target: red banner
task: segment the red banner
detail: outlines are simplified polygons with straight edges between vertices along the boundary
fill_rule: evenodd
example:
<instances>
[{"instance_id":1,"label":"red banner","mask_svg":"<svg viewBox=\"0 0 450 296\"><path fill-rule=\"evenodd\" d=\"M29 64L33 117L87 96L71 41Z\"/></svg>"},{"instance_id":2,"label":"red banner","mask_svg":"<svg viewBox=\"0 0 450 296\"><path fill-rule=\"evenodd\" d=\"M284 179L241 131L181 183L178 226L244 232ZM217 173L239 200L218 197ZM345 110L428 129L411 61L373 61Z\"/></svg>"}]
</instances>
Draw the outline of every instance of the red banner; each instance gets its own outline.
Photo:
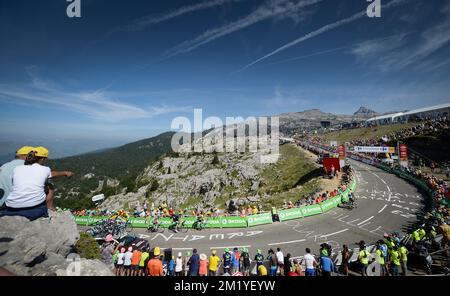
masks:
<instances>
[{"instance_id":1,"label":"red banner","mask_svg":"<svg viewBox=\"0 0 450 296\"><path fill-rule=\"evenodd\" d=\"M339 157L340 159L344 159L346 158L346 154L345 147L344 145L339 145L338 148Z\"/></svg>"},{"instance_id":2,"label":"red banner","mask_svg":"<svg viewBox=\"0 0 450 296\"><path fill-rule=\"evenodd\" d=\"M399 157L401 161L407 161L408 159L408 150L406 145L404 144L399 144Z\"/></svg>"}]
</instances>

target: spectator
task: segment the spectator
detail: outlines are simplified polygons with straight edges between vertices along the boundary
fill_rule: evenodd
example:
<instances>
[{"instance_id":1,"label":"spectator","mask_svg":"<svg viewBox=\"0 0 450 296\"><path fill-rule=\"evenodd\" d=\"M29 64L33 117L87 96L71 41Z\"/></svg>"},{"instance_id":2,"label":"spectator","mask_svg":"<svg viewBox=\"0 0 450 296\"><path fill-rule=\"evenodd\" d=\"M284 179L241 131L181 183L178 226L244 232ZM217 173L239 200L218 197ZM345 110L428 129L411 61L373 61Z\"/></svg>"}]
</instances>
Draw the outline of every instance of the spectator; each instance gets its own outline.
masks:
<instances>
[{"instance_id":1,"label":"spectator","mask_svg":"<svg viewBox=\"0 0 450 296\"><path fill-rule=\"evenodd\" d=\"M400 243L400 247L398 248L398 252L400 256L400 264L402 271L402 276L406 276L407 274L407 264L408 256L409 252L404 243Z\"/></svg>"},{"instance_id":2,"label":"spectator","mask_svg":"<svg viewBox=\"0 0 450 296\"><path fill-rule=\"evenodd\" d=\"M146 272L146 268L150 255L148 251L148 247L146 247L143 251L140 258L139 265L139 276L144 276Z\"/></svg>"},{"instance_id":3,"label":"spectator","mask_svg":"<svg viewBox=\"0 0 450 296\"><path fill-rule=\"evenodd\" d=\"M265 266L263 265L259 265L257 269L258 273L258 276L267 276L267 270Z\"/></svg>"},{"instance_id":4,"label":"spectator","mask_svg":"<svg viewBox=\"0 0 450 296\"><path fill-rule=\"evenodd\" d=\"M162 276L164 275L163 271L163 267L162 262L160 259L160 249L159 247L155 247L153 251L153 255L152 259L150 259L147 265L148 275L151 276Z\"/></svg>"},{"instance_id":5,"label":"spectator","mask_svg":"<svg viewBox=\"0 0 450 296\"><path fill-rule=\"evenodd\" d=\"M172 256L169 261L168 264L168 276L175 276L175 258L176 257Z\"/></svg>"},{"instance_id":6,"label":"spectator","mask_svg":"<svg viewBox=\"0 0 450 296\"><path fill-rule=\"evenodd\" d=\"M117 260L117 264L116 275L124 276L124 260L126 248L122 247L119 254L118 253Z\"/></svg>"},{"instance_id":7,"label":"spectator","mask_svg":"<svg viewBox=\"0 0 450 296\"><path fill-rule=\"evenodd\" d=\"M221 260L220 259L216 254L217 252L216 250L212 250L211 257L210 255L209 262L209 275L212 276L217 276L218 266Z\"/></svg>"},{"instance_id":8,"label":"spectator","mask_svg":"<svg viewBox=\"0 0 450 296\"><path fill-rule=\"evenodd\" d=\"M241 255L242 267L242 271L244 276L249 276L250 274L250 264L251 266L250 256L247 248L244 248L244 249Z\"/></svg>"},{"instance_id":9,"label":"spectator","mask_svg":"<svg viewBox=\"0 0 450 296\"><path fill-rule=\"evenodd\" d=\"M264 259L264 255L263 257L261 249L257 249L257 254L255 256L254 260L256 261L257 267L258 269L259 267L259 266L263 264Z\"/></svg>"},{"instance_id":10,"label":"spectator","mask_svg":"<svg viewBox=\"0 0 450 296\"><path fill-rule=\"evenodd\" d=\"M387 276L388 274L386 266L385 258L383 250L383 241L381 240L379 240L376 245L376 253L375 251L376 257L376 262L378 263L380 270L380 276Z\"/></svg>"},{"instance_id":11,"label":"spectator","mask_svg":"<svg viewBox=\"0 0 450 296\"><path fill-rule=\"evenodd\" d=\"M187 264L189 267L189 276L198 276L199 270L199 263L200 259L198 254L197 253L197 249L193 249L193 253L189 260Z\"/></svg>"},{"instance_id":12,"label":"spectator","mask_svg":"<svg viewBox=\"0 0 450 296\"><path fill-rule=\"evenodd\" d=\"M142 253L136 246L133 246L134 250L132 255L131 264L131 276L137 276L139 273L139 269L140 271L139 265Z\"/></svg>"},{"instance_id":13,"label":"spectator","mask_svg":"<svg viewBox=\"0 0 450 296\"><path fill-rule=\"evenodd\" d=\"M280 248L277 248L276 256L277 260L278 271L283 277L284 273L284 255Z\"/></svg>"},{"instance_id":14,"label":"spectator","mask_svg":"<svg viewBox=\"0 0 450 296\"><path fill-rule=\"evenodd\" d=\"M131 272L131 267L133 252L132 254L133 248L131 247L130 246L125 254L124 259L124 268L125 274L126 276L130 276Z\"/></svg>"},{"instance_id":15,"label":"spectator","mask_svg":"<svg viewBox=\"0 0 450 296\"><path fill-rule=\"evenodd\" d=\"M189 272L189 267L188 263L190 259L191 254L188 250L186 253L186 255L183 261L184 272L184 276L188 276Z\"/></svg>"},{"instance_id":16,"label":"spectator","mask_svg":"<svg viewBox=\"0 0 450 296\"><path fill-rule=\"evenodd\" d=\"M270 267L269 272L269 276L276 276L278 265L277 257L274 252L273 249L269 249L268 254L267 260L269 260L269 265Z\"/></svg>"},{"instance_id":17,"label":"spectator","mask_svg":"<svg viewBox=\"0 0 450 296\"><path fill-rule=\"evenodd\" d=\"M241 255L237 247L236 246L233 250L232 255L231 253L232 269L231 274L235 274L233 273L239 272L240 261L240 257Z\"/></svg>"},{"instance_id":18,"label":"spectator","mask_svg":"<svg viewBox=\"0 0 450 296\"><path fill-rule=\"evenodd\" d=\"M328 252L324 250L324 254L320 257L320 264L321 268L322 276L331 276L331 274L334 270L334 265L328 254Z\"/></svg>"},{"instance_id":19,"label":"spectator","mask_svg":"<svg viewBox=\"0 0 450 296\"><path fill-rule=\"evenodd\" d=\"M208 262L206 254L202 253L199 258L200 258L199 267L199 276L207 276L208 270Z\"/></svg>"},{"instance_id":20,"label":"spectator","mask_svg":"<svg viewBox=\"0 0 450 296\"><path fill-rule=\"evenodd\" d=\"M343 245L343 249L341 253L342 259L341 266L340 264L341 272L342 274L348 276L348 268L350 256L350 253L347 245Z\"/></svg>"},{"instance_id":21,"label":"spectator","mask_svg":"<svg viewBox=\"0 0 450 296\"><path fill-rule=\"evenodd\" d=\"M302 268L297 259L294 259L293 262L293 266L294 272L298 274L300 276L302 276L303 275Z\"/></svg>"},{"instance_id":22,"label":"spectator","mask_svg":"<svg viewBox=\"0 0 450 296\"><path fill-rule=\"evenodd\" d=\"M182 254L183 253L179 252L177 258L176 257L175 272L176 276L182 276L183 274L183 263Z\"/></svg>"},{"instance_id":23,"label":"spectator","mask_svg":"<svg viewBox=\"0 0 450 296\"><path fill-rule=\"evenodd\" d=\"M359 244L360 248L358 259L360 267L360 271L362 276L367 276L367 269L369 261L370 254L368 253L366 249L365 242L361 240Z\"/></svg>"},{"instance_id":24,"label":"spectator","mask_svg":"<svg viewBox=\"0 0 450 296\"><path fill-rule=\"evenodd\" d=\"M223 267L224 273L226 273L230 274L231 264L232 264L231 259L232 261L232 256L230 252L229 248L225 248L223 256L222 255L223 261Z\"/></svg>"},{"instance_id":25,"label":"spectator","mask_svg":"<svg viewBox=\"0 0 450 296\"><path fill-rule=\"evenodd\" d=\"M391 251L390 256L390 263L391 271L392 276L398 276L399 274L398 269L401 264L400 263L400 255L398 251L398 247L395 245Z\"/></svg>"},{"instance_id":26,"label":"spectator","mask_svg":"<svg viewBox=\"0 0 450 296\"><path fill-rule=\"evenodd\" d=\"M102 261L113 270L115 269L114 263L112 258L113 256L116 252L119 247L120 246L115 247L114 244L114 240L112 235L108 234L105 239L105 243L102 246L102 252L101 250L102 256Z\"/></svg>"},{"instance_id":27,"label":"spectator","mask_svg":"<svg viewBox=\"0 0 450 296\"><path fill-rule=\"evenodd\" d=\"M304 261L306 268L305 275L308 276L315 276L315 268L318 264L316 260L313 255L309 254L311 253L311 250L308 248L305 249L306 253L303 258L301 263L303 263Z\"/></svg>"},{"instance_id":28,"label":"spectator","mask_svg":"<svg viewBox=\"0 0 450 296\"><path fill-rule=\"evenodd\" d=\"M0 208L2 207L7 197L11 191L13 186L12 179L13 181L13 172L16 167L23 165L27 156L34 148L29 146L25 146L16 151L15 159L5 164L0 167L0 190L2 191L3 195L0 194Z\"/></svg>"},{"instance_id":29,"label":"spectator","mask_svg":"<svg viewBox=\"0 0 450 296\"><path fill-rule=\"evenodd\" d=\"M291 261L291 255L289 252L284 259L284 275L286 275L292 270Z\"/></svg>"},{"instance_id":30,"label":"spectator","mask_svg":"<svg viewBox=\"0 0 450 296\"><path fill-rule=\"evenodd\" d=\"M32 220L42 217L48 217L48 208L55 210L53 203L53 189L49 189L49 195L45 192L48 179L64 176L71 177L74 173L66 171L62 172L51 171L50 167L42 166L49 155L49 151L43 147L36 147L26 157L24 165L15 167L12 174L13 183L12 190L6 198L6 209L1 212L0 216L22 216Z\"/></svg>"}]
</instances>

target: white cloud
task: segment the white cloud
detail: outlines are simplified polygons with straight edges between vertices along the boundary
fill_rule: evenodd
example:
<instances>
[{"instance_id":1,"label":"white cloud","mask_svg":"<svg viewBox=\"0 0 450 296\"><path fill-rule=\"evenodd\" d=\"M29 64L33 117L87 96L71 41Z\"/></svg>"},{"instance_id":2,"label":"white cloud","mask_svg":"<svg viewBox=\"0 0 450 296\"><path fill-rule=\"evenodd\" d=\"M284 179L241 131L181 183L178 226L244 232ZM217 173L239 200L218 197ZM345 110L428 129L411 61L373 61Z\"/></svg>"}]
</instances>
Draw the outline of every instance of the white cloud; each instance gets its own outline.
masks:
<instances>
[{"instance_id":1,"label":"white cloud","mask_svg":"<svg viewBox=\"0 0 450 296\"><path fill-rule=\"evenodd\" d=\"M447 5L440 11L444 18L423 31L417 40L413 44L407 43L405 38L402 37L382 43L369 42L361 45L351 52L360 60L364 60L367 62L373 62L378 69L382 71L386 71L399 70L409 66L416 66L423 70L433 70L447 64L441 60L428 60L431 56L450 42L450 5Z\"/></svg>"},{"instance_id":2,"label":"white cloud","mask_svg":"<svg viewBox=\"0 0 450 296\"><path fill-rule=\"evenodd\" d=\"M164 14L158 16L152 15L148 15L138 19L132 22L131 24L114 28L111 32L118 31L122 31L126 32L135 31L141 30L149 26L161 23L175 18L190 13L214 7L223 5L228 3L242 1L240 0L206 0L206 1L188 6L184 6Z\"/></svg>"},{"instance_id":3,"label":"white cloud","mask_svg":"<svg viewBox=\"0 0 450 296\"><path fill-rule=\"evenodd\" d=\"M272 0L257 8L257 9L245 17L238 20L216 28L209 29L202 34L193 39L184 42L174 47L163 54L163 59L169 58L180 54L189 52L200 46L213 41L217 39L248 27L259 22L272 18L284 16L292 18L294 13L299 13L304 8L322 1L323 0L306 0L298 1L276 0Z\"/></svg>"},{"instance_id":4,"label":"white cloud","mask_svg":"<svg viewBox=\"0 0 450 296\"><path fill-rule=\"evenodd\" d=\"M93 119L101 121L113 122L132 119L137 119L148 118L169 113L178 112L185 112L193 108L185 106L178 106L162 105L145 108L122 102L113 98L121 96L117 94L97 91L93 92L74 92L63 90L53 82L40 79L37 73L38 69L34 67L30 67L26 69L32 80L31 85L24 85L17 87L6 85L0 85L0 98L5 102L23 105L33 105L39 107L47 105L61 107L67 110L74 111L85 115Z\"/></svg>"},{"instance_id":5,"label":"white cloud","mask_svg":"<svg viewBox=\"0 0 450 296\"><path fill-rule=\"evenodd\" d=\"M300 98L296 95L291 93L287 95L287 93L282 91L282 90L279 86L277 87L276 87L274 91L274 95L271 99L265 100L264 101L265 106L268 108L279 108L294 107L298 107L307 103L308 103L308 100Z\"/></svg>"}]
</instances>

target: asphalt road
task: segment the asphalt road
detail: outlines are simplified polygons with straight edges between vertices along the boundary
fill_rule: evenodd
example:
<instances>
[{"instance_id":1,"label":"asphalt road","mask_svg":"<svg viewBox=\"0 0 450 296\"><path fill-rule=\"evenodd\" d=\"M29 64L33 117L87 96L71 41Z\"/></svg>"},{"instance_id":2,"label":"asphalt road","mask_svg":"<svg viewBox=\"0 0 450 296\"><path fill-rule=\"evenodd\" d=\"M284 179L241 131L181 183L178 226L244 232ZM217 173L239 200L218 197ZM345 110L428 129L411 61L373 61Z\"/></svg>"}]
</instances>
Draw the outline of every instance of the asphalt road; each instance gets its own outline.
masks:
<instances>
[{"instance_id":1,"label":"asphalt road","mask_svg":"<svg viewBox=\"0 0 450 296\"><path fill-rule=\"evenodd\" d=\"M417 216L423 209L423 195L412 185L394 175L385 172L377 168L354 161L350 161L356 173L357 186L355 194L358 205L356 209L351 210L336 208L324 214L300 219L243 229L220 229L190 230L186 233L175 233L167 229L160 233L149 233L144 229L134 229L135 234L139 237L148 239L151 247L173 248L174 252L183 251L190 251L195 247L201 252L209 253L211 249L217 249L220 254L227 247L247 247L253 257L257 249L262 249L265 254L269 248L280 247L285 254L290 253L294 256L302 256L306 247L311 248L314 253L318 253L319 245L325 242L333 246L333 251L339 251L345 243L351 248L356 248L356 243L363 239L368 245L381 238L385 232L390 233L396 231L400 233L406 232L409 226L417 220Z\"/></svg>"}]
</instances>

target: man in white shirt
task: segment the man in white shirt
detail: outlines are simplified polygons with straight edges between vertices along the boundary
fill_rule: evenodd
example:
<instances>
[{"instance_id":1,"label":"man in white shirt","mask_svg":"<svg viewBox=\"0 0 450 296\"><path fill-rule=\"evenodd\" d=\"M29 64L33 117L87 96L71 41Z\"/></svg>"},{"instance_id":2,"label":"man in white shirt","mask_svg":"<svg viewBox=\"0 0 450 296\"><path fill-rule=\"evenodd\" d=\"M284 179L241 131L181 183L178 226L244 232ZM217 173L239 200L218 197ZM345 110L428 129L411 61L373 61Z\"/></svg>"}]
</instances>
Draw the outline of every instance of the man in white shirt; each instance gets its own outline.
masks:
<instances>
[{"instance_id":1,"label":"man in white shirt","mask_svg":"<svg viewBox=\"0 0 450 296\"><path fill-rule=\"evenodd\" d=\"M131 268L131 264L132 258L133 252L132 254L133 248L131 247L129 247L127 252L125 253L124 258L124 266L125 274L126 276L130 276Z\"/></svg>"},{"instance_id":2,"label":"man in white shirt","mask_svg":"<svg viewBox=\"0 0 450 296\"><path fill-rule=\"evenodd\" d=\"M5 164L0 167L0 209L4 205L6 198L11 191L13 186L12 182L12 178L13 170L17 167L23 165L26 157L34 148L30 146L25 146L16 151L15 159Z\"/></svg>"},{"instance_id":3,"label":"man in white shirt","mask_svg":"<svg viewBox=\"0 0 450 296\"><path fill-rule=\"evenodd\" d=\"M318 264L316 260L313 255L310 254L311 252L309 248L306 248L306 253L303 258L301 263L305 262L306 269L305 272L305 276L315 276L315 268Z\"/></svg>"},{"instance_id":4,"label":"man in white shirt","mask_svg":"<svg viewBox=\"0 0 450 296\"><path fill-rule=\"evenodd\" d=\"M43 147L35 147L26 157L24 165L14 168L12 176L13 184L12 190L6 199L6 210L0 211L0 216L6 215L9 216L22 216L32 220L42 217L48 217L47 205L50 205L50 208L53 208L53 194L47 195L45 191L46 183L48 179L62 176L71 177L74 173L66 171L61 172L51 171L49 167L43 166L44 161L48 158L49 153L47 149Z\"/></svg>"},{"instance_id":5,"label":"man in white shirt","mask_svg":"<svg viewBox=\"0 0 450 296\"><path fill-rule=\"evenodd\" d=\"M282 275L284 275L284 255L280 248L277 248L276 257L277 257L278 267L278 272Z\"/></svg>"}]
</instances>

